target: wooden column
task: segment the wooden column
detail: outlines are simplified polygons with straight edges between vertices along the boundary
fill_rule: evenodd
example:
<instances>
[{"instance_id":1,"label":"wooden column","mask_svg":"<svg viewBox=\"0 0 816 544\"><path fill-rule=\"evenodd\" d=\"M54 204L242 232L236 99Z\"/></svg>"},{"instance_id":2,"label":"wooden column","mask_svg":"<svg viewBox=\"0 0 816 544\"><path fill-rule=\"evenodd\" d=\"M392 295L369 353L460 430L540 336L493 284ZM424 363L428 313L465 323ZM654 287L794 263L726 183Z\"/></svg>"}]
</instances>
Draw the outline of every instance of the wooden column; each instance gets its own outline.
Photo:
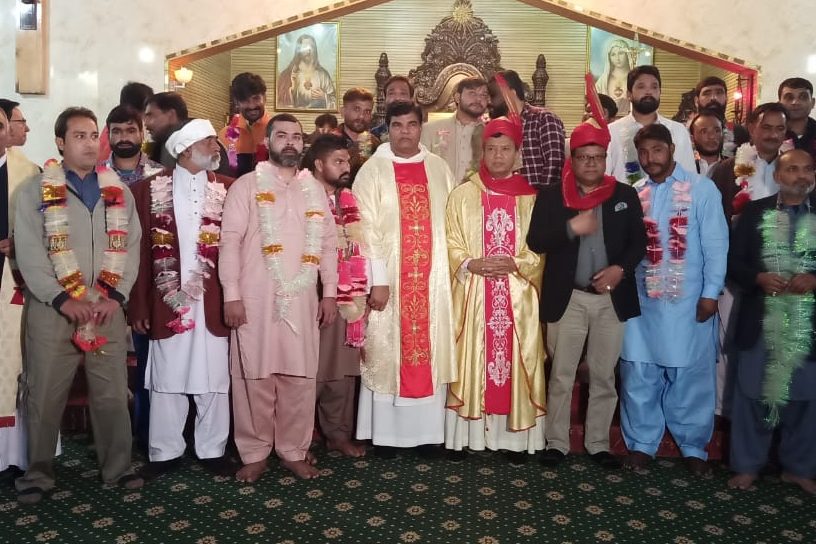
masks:
<instances>
[{"instance_id":1,"label":"wooden column","mask_svg":"<svg viewBox=\"0 0 816 544\"><path fill-rule=\"evenodd\" d=\"M49 77L48 21L49 0L15 0L17 8L16 35L16 91L21 94L28 94L43 95L47 93Z\"/></svg>"}]
</instances>

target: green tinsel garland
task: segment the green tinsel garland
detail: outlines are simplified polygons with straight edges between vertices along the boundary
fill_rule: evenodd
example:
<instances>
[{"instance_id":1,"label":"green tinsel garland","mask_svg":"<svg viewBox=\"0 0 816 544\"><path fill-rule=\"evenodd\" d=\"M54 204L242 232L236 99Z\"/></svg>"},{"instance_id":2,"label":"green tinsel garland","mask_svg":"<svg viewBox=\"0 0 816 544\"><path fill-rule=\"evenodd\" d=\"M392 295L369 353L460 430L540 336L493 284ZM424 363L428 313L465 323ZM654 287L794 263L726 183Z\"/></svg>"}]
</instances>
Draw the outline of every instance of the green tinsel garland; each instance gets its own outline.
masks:
<instances>
[{"instance_id":1,"label":"green tinsel garland","mask_svg":"<svg viewBox=\"0 0 816 544\"><path fill-rule=\"evenodd\" d=\"M781 409L788 403L793 373L802 366L811 350L813 335L812 322L815 302L813 294L800 295L783 293L775 296L765 296L765 315L763 325L764 337L769 356L766 367L761 400L768 407L767 424L774 427L779 423ZM790 242L790 215L784 211L768 210L763 214L760 230L763 242L762 257L767 271L789 278L797 274L808 273L816 269L816 256L813 244L816 240L816 216L809 213L799 219L792 246Z\"/></svg>"}]
</instances>

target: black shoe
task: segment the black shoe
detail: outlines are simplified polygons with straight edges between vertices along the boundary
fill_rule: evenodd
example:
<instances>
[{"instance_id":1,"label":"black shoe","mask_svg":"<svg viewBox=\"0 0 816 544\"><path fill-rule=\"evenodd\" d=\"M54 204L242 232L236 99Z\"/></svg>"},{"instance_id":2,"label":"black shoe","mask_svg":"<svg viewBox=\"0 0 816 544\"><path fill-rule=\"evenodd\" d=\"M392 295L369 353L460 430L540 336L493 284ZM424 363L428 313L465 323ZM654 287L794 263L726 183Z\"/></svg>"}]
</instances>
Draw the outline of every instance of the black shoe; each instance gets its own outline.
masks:
<instances>
[{"instance_id":1,"label":"black shoe","mask_svg":"<svg viewBox=\"0 0 816 544\"><path fill-rule=\"evenodd\" d=\"M377 457L381 459L395 459L397 455L397 448L393 447L385 446L376 446L376 444L373 448L373 454Z\"/></svg>"},{"instance_id":2,"label":"black shoe","mask_svg":"<svg viewBox=\"0 0 816 544\"><path fill-rule=\"evenodd\" d=\"M553 467L557 466L565 459L566 455L558 450L554 449L546 449L540 454L539 458L539 462L544 466Z\"/></svg>"},{"instance_id":3,"label":"black shoe","mask_svg":"<svg viewBox=\"0 0 816 544\"><path fill-rule=\"evenodd\" d=\"M599 464L602 468L609 469L618 469L622 468L622 464L619 459L611 454L607 451L602 451L590 455L590 458L595 462Z\"/></svg>"},{"instance_id":4,"label":"black shoe","mask_svg":"<svg viewBox=\"0 0 816 544\"><path fill-rule=\"evenodd\" d=\"M461 462L467 459L468 453L464 450L455 451L457 450L446 450L445 456L448 461L455 462Z\"/></svg>"},{"instance_id":5,"label":"black shoe","mask_svg":"<svg viewBox=\"0 0 816 544\"><path fill-rule=\"evenodd\" d=\"M526 463L529 455L525 452L506 451L502 453L511 465L522 465Z\"/></svg>"},{"instance_id":6,"label":"black shoe","mask_svg":"<svg viewBox=\"0 0 816 544\"><path fill-rule=\"evenodd\" d=\"M234 462L232 458L225 455L217 458L199 459L199 464L206 470L216 476L234 476L240 466Z\"/></svg>"},{"instance_id":7,"label":"black shoe","mask_svg":"<svg viewBox=\"0 0 816 544\"><path fill-rule=\"evenodd\" d=\"M182 457L181 457L170 460L153 462L147 463L139 472L139 476L142 477L146 481L150 481L156 479L169 472L176 470L181 465Z\"/></svg>"},{"instance_id":8,"label":"black shoe","mask_svg":"<svg viewBox=\"0 0 816 544\"><path fill-rule=\"evenodd\" d=\"M428 460L438 459L444 456L445 451L440 445L434 444L426 444L424 445L420 445L415 448L417 455L422 458Z\"/></svg>"}]
</instances>

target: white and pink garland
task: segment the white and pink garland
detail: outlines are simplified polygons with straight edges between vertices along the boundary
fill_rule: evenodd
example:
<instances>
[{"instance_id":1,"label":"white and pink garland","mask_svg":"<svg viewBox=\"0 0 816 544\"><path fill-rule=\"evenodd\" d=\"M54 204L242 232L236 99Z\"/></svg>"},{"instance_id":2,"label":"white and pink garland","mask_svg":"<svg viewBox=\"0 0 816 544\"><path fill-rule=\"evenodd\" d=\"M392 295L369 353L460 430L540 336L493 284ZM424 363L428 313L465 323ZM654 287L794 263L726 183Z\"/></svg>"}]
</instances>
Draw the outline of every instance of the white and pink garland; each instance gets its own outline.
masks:
<instances>
[{"instance_id":1,"label":"white and pink garland","mask_svg":"<svg viewBox=\"0 0 816 544\"><path fill-rule=\"evenodd\" d=\"M99 188L105 207L105 221L108 244L104 252L100 271L93 289L89 289L85 282L75 253L70 242L71 229L67 198L67 182L63 166L55 161L49 161L43 174L41 188L45 235L48 243L48 255L59 283L73 299L95 302L102 298L108 298L110 291L116 289L123 276L127 260L127 241L129 221L124 196L124 189L116 173L106 168L97 168ZM84 352L97 351L108 342L106 337L97 334L95 321L91 321L79 326L72 337L74 344Z\"/></svg>"},{"instance_id":2,"label":"white and pink garland","mask_svg":"<svg viewBox=\"0 0 816 544\"><path fill-rule=\"evenodd\" d=\"M200 301L205 291L204 281L215 267L218 256L223 208L227 190L224 185L212 179L207 182L204 208L199 229L195 267L188 281L181 285L179 262L174 256L173 248L176 241L172 231L175 220L173 201L173 179L168 176L162 176L154 179L151 183L151 238L151 254L153 259L154 281L163 301L174 313L176 317L166 324L173 332L179 334L195 328L195 322L189 315L193 301Z\"/></svg>"},{"instance_id":3,"label":"white and pink garland","mask_svg":"<svg viewBox=\"0 0 816 544\"><path fill-rule=\"evenodd\" d=\"M298 272L292 278L284 278L282 261L284 248L282 237L283 230L281 222L275 211L276 196L274 192L274 179L278 176L270 162L259 162L256 168L257 187L256 200L258 209L262 249L267 269L276 286L275 311L279 320L286 321L290 310L292 300L307 289L316 287L325 215L325 192L318 182L312 178L307 169L300 171L293 183L298 183L304 194L306 203L305 220L305 237L303 251Z\"/></svg>"},{"instance_id":4,"label":"white and pink garland","mask_svg":"<svg viewBox=\"0 0 816 544\"><path fill-rule=\"evenodd\" d=\"M651 214L652 209L651 187L646 183L637 191L644 213L644 222L647 233L647 252L645 258L645 280L647 297L674 301L682 295L685 267L685 255L687 248L688 216L692 201L691 194L691 183L687 181L674 181L672 185L672 215L669 219L669 259L665 270L663 266L664 249L662 245L658 223Z\"/></svg>"}]
</instances>

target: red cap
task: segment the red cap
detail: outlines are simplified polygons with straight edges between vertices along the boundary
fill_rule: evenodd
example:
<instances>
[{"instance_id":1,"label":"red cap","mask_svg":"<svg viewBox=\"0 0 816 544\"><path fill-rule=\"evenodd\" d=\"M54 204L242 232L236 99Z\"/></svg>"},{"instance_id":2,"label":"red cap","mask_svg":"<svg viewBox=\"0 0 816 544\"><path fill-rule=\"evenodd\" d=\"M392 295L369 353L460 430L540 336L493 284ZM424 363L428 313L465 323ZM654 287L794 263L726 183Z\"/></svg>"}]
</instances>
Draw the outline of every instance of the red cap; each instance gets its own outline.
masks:
<instances>
[{"instance_id":1,"label":"red cap","mask_svg":"<svg viewBox=\"0 0 816 544\"><path fill-rule=\"evenodd\" d=\"M570 152L578 148L589 145L597 145L607 149L610 143L610 135L608 129L602 129L595 126L588 122L586 122L577 126L572 133L569 142Z\"/></svg>"},{"instance_id":2,"label":"red cap","mask_svg":"<svg viewBox=\"0 0 816 544\"><path fill-rule=\"evenodd\" d=\"M517 149L520 149L522 141L522 127L518 124L514 123L505 117L500 117L490 121L485 127L483 131L482 138L483 143L497 134L504 135L512 139Z\"/></svg>"}]
</instances>

